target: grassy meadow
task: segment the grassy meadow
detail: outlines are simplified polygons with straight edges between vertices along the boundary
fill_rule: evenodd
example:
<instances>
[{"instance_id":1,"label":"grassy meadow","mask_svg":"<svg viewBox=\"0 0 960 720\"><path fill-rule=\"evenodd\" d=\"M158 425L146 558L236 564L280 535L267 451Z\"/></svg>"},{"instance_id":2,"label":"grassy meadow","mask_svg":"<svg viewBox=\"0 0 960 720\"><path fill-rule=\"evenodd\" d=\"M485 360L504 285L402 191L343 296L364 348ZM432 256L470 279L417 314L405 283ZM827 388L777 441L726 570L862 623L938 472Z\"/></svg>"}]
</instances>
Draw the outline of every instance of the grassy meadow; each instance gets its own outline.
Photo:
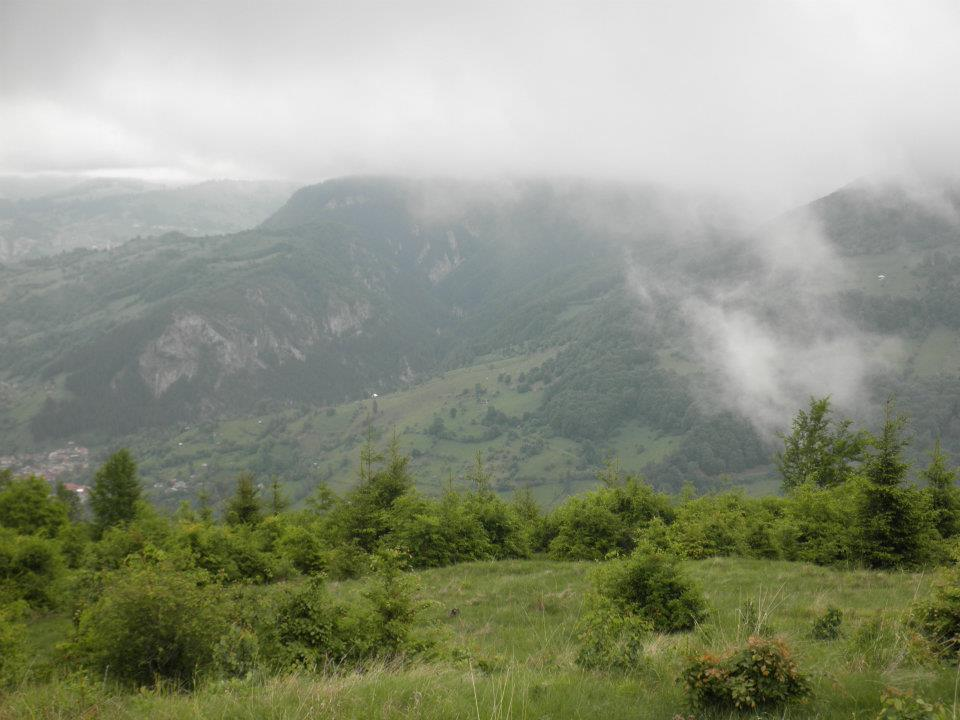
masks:
<instances>
[{"instance_id":1,"label":"grassy meadow","mask_svg":"<svg viewBox=\"0 0 960 720\"><path fill-rule=\"evenodd\" d=\"M930 574L835 569L777 561L721 558L685 563L685 569L703 590L711 609L707 620L691 633L651 636L642 665L630 673L584 671L575 664L580 620L589 596L591 563L536 560L467 563L418 573L422 599L428 603L421 624L438 639L435 654L405 665L371 667L362 672L299 673L276 677L215 682L189 694L160 689L125 694L112 688L111 683L57 674L57 650L50 645L70 619L56 615L31 626L31 643L37 664L49 665L50 683L13 689L0 702L0 718L63 719L71 718L272 719L460 718L478 720L596 718L604 720L719 717L690 708L678 678L688 656L703 651L719 652L759 632L783 638L814 686L812 699L769 716L781 718L876 718L882 690L889 687L912 692L930 702L939 701L955 714L959 674L957 668L931 659L904 622L910 605L929 591ZM832 605L844 611L839 640L813 640L813 621ZM268 595L289 593L289 583L251 589L250 602L270 602ZM332 594L348 598L360 591L366 580L331 583Z\"/></svg>"}]
</instances>

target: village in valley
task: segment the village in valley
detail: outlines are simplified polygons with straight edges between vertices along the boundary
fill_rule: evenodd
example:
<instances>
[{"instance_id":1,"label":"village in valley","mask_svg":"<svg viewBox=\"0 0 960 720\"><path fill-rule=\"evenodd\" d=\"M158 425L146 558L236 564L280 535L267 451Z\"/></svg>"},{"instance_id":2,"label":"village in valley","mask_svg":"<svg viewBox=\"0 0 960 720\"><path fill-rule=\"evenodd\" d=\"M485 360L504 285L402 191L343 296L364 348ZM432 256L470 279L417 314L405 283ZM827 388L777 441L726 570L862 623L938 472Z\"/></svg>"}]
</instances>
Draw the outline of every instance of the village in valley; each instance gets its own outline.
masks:
<instances>
[{"instance_id":1,"label":"village in valley","mask_svg":"<svg viewBox=\"0 0 960 720\"><path fill-rule=\"evenodd\" d=\"M71 441L66 446L46 452L0 455L0 471L8 469L16 476L27 476L32 475L43 477L52 484L63 482L65 488L83 497L90 491L86 485L69 481L79 479L90 467L90 450Z\"/></svg>"}]
</instances>

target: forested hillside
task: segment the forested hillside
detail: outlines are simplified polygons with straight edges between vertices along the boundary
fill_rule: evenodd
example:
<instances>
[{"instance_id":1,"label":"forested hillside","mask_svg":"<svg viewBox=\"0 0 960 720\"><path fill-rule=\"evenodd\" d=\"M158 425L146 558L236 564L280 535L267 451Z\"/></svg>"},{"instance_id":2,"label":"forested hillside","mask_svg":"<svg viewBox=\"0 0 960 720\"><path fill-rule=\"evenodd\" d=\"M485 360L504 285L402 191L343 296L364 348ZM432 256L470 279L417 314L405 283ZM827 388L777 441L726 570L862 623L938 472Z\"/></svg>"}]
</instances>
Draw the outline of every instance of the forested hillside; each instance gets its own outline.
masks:
<instances>
[{"instance_id":1,"label":"forested hillside","mask_svg":"<svg viewBox=\"0 0 960 720\"><path fill-rule=\"evenodd\" d=\"M194 237L178 234L136 239L108 251L82 251L0 267L1 436L11 455L79 442L101 451L124 441L143 454L145 475L171 503L203 486L220 487L242 466L280 477L303 495L321 478L344 488L353 481L348 459L367 433L397 432L411 445L422 482L436 489L480 450L511 486L531 486L545 502L588 485L604 459L616 456L664 489L716 487L723 477L769 489L771 446L790 409L815 391L831 392L843 410L869 422L891 392L912 415L919 446L941 436L947 449L960 449L958 302L960 292L956 193L947 184L921 195L896 184L856 184L755 229L718 210L719 204L650 187L570 182L479 183L350 177L303 188L262 225L235 234ZM845 351L853 372L799 383L810 348L823 357ZM736 330L734 344L718 345L712 327Z\"/></svg>"}]
</instances>

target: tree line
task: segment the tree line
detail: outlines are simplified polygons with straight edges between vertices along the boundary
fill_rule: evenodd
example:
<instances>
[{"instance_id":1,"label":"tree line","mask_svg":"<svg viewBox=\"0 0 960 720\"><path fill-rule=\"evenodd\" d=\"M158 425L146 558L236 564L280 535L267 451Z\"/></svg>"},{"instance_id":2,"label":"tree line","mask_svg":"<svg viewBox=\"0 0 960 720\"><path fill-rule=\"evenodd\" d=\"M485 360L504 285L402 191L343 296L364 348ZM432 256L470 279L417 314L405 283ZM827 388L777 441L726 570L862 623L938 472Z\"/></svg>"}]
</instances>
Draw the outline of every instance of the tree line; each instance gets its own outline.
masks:
<instances>
[{"instance_id":1,"label":"tree line","mask_svg":"<svg viewBox=\"0 0 960 720\"><path fill-rule=\"evenodd\" d=\"M960 537L960 500L954 471L937 444L921 474L925 487L907 484L905 421L889 404L881 431L874 435L832 415L829 398L820 398L796 415L777 458L786 494L780 497L751 498L740 492L669 496L611 463L600 473L598 489L571 497L546 513L525 490L507 500L497 495L479 454L468 477L470 490L457 492L451 485L437 498L420 494L395 438L384 453L369 439L360 451L357 486L340 496L321 484L301 509L291 509L278 481L264 488L248 472L237 477L235 492L217 513L204 495L165 516L145 501L134 458L125 449L113 454L95 473L88 509L61 487L52 492L43 478L0 476L0 675L16 667L17 629L31 613L67 609L75 623L65 646L69 661L103 673L108 667L118 682L147 683L157 676L189 684L205 673L242 674L254 665L285 668L416 652L430 643L414 630L418 601L407 569L540 555L563 560L632 559L622 567L632 580L606 580L613 599L633 592L635 607L650 608L642 626L688 627L703 605L670 579L677 560L736 555L879 568L909 568L948 563ZM334 601L325 588L325 580L370 577L363 599L347 605ZM263 613L250 610L245 588L280 588ZM649 600L675 584L682 612L674 618L660 617L665 602ZM607 613L596 624L601 638L624 619ZM608 650L595 647L584 655L594 662Z\"/></svg>"}]
</instances>

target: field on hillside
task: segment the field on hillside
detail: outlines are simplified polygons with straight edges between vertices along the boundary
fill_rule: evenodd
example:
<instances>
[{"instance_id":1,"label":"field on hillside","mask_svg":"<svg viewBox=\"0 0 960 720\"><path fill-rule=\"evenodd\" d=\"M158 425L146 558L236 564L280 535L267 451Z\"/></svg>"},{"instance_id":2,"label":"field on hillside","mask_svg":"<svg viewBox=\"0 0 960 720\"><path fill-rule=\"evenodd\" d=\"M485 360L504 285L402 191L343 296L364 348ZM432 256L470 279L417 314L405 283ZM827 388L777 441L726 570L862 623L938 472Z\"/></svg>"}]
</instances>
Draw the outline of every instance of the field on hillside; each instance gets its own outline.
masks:
<instances>
[{"instance_id":1,"label":"field on hillside","mask_svg":"<svg viewBox=\"0 0 960 720\"><path fill-rule=\"evenodd\" d=\"M707 621L693 633L651 637L643 665L627 673L582 671L575 663L580 619L588 593L591 564L552 562L542 560L471 563L420 573L422 597L430 603L424 622L434 628L439 639L437 655L407 666L375 668L362 673L300 674L278 678L220 682L188 695L159 690L114 696L103 683L65 679L46 686L18 688L2 700L0 718L272 718L287 720L303 718L471 718L482 719L543 718L664 719L714 716L698 714L688 706L678 676L687 656L698 651L719 651L744 640L758 629L784 639L814 687L813 699L772 717L803 718L875 718L879 710L881 692L888 687L907 690L956 712L957 668L929 659L904 624L905 613L916 598L926 595L931 578L923 574L844 571L794 563L733 559L717 559L686 563L687 571L703 588L711 610ZM813 640L812 623L830 605L843 609L842 636L835 641ZM32 628L38 661L55 655L48 646L51 626L69 622L64 618L52 618ZM334 595L350 597L360 589L362 580L332 584ZM288 592L291 588L280 584L257 592ZM757 613L745 611L751 601Z\"/></svg>"},{"instance_id":2,"label":"field on hillside","mask_svg":"<svg viewBox=\"0 0 960 720\"><path fill-rule=\"evenodd\" d=\"M464 477L480 451L487 468L498 483L495 490L507 496L519 487L529 487L542 507L550 508L563 498L595 486L595 469L583 462L579 444L523 422L539 408L544 392L542 383L526 384L518 380L557 353L549 351L527 356L490 359L472 366L447 372L405 390L322 409L296 409L247 418L186 425L171 433L152 432L133 437L130 446L141 461L141 472L156 501L172 505L204 486L216 502L232 490L235 476L244 470L254 471L264 483L273 474L280 475L289 494L297 501L308 495L321 480L338 492L354 486L359 452L369 429L378 446L385 447L394 431L403 452L411 456L411 468L421 490L437 496L448 483L464 488ZM619 458L623 469L636 472L649 463L659 461L677 446L678 438L661 434L649 427L635 422L624 424L603 450L605 456ZM491 426L490 411L506 416Z\"/></svg>"}]
</instances>

